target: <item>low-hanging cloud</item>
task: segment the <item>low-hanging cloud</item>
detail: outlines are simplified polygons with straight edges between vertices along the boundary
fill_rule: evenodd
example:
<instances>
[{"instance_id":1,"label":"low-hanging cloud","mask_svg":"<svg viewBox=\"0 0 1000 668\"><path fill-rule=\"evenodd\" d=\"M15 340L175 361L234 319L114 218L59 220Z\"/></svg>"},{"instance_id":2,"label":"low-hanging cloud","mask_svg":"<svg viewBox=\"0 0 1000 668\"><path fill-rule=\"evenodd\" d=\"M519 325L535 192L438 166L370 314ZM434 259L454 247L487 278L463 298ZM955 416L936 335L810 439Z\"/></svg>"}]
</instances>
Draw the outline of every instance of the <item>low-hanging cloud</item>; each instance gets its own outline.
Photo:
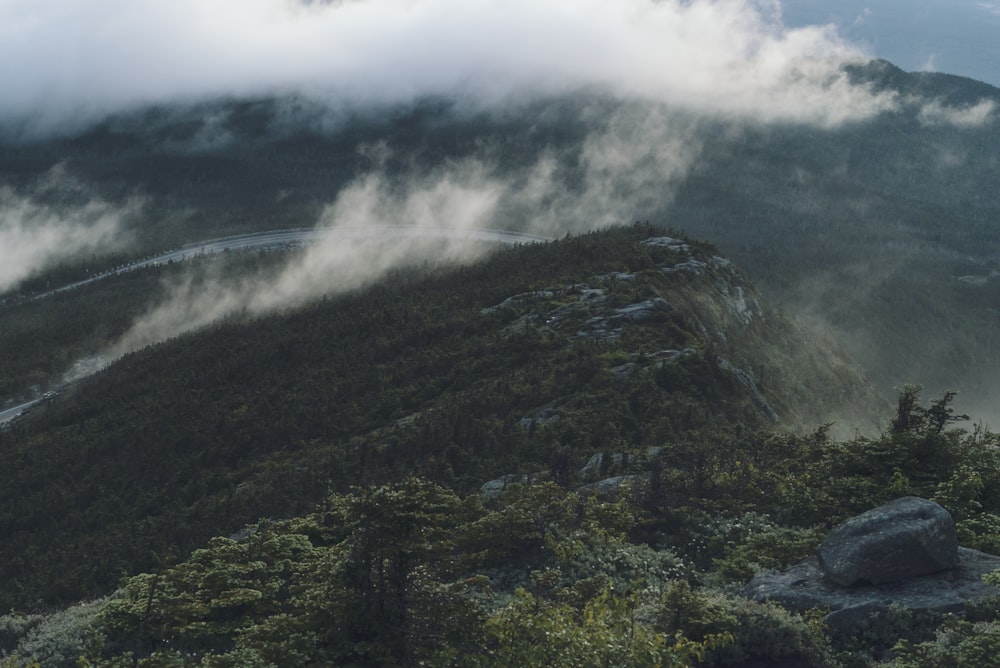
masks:
<instances>
[{"instance_id":1,"label":"low-hanging cloud","mask_svg":"<svg viewBox=\"0 0 1000 668\"><path fill-rule=\"evenodd\" d=\"M975 104L958 107L946 105L939 100L933 100L922 105L918 117L922 125L949 125L969 128L982 126L993 121L996 117L997 104L992 100L984 99Z\"/></svg>"},{"instance_id":2,"label":"low-hanging cloud","mask_svg":"<svg viewBox=\"0 0 1000 668\"><path fill-rule=\"evenodd\" d=\"M376 281L394 269L428 262L453 263L474 260L489 249L473 232L485 229L513 229L548 237L647 218L664 205L700 155L696 120L656 106L629 106L609 115L581 146L573 170L554 156L543 154L533 164L514 173L497 168L489 153L453 161L428 172L417 168L401 177L383 165L393 157L391 148L383 144L360 149L376 158L376 168L348 185L321 213L316 228L340 232L309 245L274 275L233 278L187 274L168 283L166 297L135 322L129 331L103 357L112 359L133 350L206 325L233 313L261 315L302 305L321 296L346 292Z\"/></svg>"},{"instance_id":3,"label":"low-hanging cloud","mask_svg":"<svg viewBox=\"0 0 1000 668\"><path fill-rule=\"evenodd\" d=\"M494 104L532 93L548 94L597 87L620 95L650 99L707 112L830 124L863 117L893 105L893 99L851 84L840 68L844 62L865 60L865 54L839 37L831 25L791 29L783 24L778 0L358 0L330 3L305 3L298 0L178 0L157 3L129 0L8 0L0 5L0 118L17 121L23 130L48 131L103 114L145 104L214 97L292 92L344 103L397 103L428 95L461 95L474 104Z\"/></svg>"},{"instance_id":4,"label":"low-hanging cloud","mask_svg":"<svg viewBox=\"0 0 1000 668\"><path fill-rule=\"evenodd\" d=\"M220 318L238 312L256 315L292 308L323 295L344 293L375 281L393 269L430 260L439 263L471 259L486 250L483 244L460 232L489 227L496 217L507 187L491 177L484 165L471 160L403 184L390 183L380 172L363 176L343 190L321 215L319 227L338 232L292 255L288 263L274 275L232 278L188 273L167 283L167 296L134 323L130 330L102 357L110 360L132 350L210 324ZM406 224L403 235L394 233L401 222Z\"/></svg>"},{"instance_id":5,"label":"low-hanging cloud","mask_svg":"<svg viewBox=\"0 0 1000 668\"><path fill-rule=\"evenodd\" d=\"M115 251L124 248L128 244L129 235L123 231L123 220L137 210L141 204L135 202L123 206L115 205L96 197L78 203L59 206L42 202L29 196L20 195L8 187L0 187L0 295L10 290L29 277L62 261L74 258L86 253Z\"/></svg>"},{"instance_id":6,"label":"low-hanging cloud","mask_svg":"<svg viewBox=\"0 0 1000 668\"><path fill-rule=\"evenodd\" d=\"M169 284L167 298L150 309L109 352L109 358L204 325L232 312L263 314L373 282L395 267L426 260L463 262L483 251L461 231L489 226L552 235L656 217L701 156L700 124L731 120L734 133L743 121L803 123L831 127L902 107L898 96L852 82L843 65L868 61L865 53L840 37L831 25L791 29L783 24L779 0L346 0L338 3L291 0L176 0L166 3L100 0L9 0L0 5L0 119L25 133L68 132L98 116L151 103L193 102L225 95L297 94L318 107L388 105L436 95L453 97L473 109L502 109L536 97L584 90L625 102L595 109L590 133L570 157L541 152L527 168L498 170L488 149L431 171L375 168L342 190L321 215L318 225L347 231L405 224L416 232L407 237L341 236L314 244L271 278L182 277ZM229 140L222 120L207 123L194 143L204 149ZM392 146L371 146L368 158L376 163L390 159Z\"/></svg>"}]
</instances>

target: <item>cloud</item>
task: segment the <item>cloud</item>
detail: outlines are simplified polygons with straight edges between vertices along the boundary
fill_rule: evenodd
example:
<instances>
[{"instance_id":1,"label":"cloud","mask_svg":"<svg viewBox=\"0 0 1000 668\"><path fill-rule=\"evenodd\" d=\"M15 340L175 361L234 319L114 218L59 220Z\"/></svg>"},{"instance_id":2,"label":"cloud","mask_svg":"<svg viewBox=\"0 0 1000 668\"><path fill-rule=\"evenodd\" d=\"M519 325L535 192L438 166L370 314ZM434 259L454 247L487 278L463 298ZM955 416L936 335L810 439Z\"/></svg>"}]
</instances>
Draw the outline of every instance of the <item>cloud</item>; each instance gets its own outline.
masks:
<instances>
[{"instance_id":1,"label":"cloud","mask_svg":"<svg viewBox=\"0 0 1000 668\"><path fill-rule=\"evenodd\" d=\"M0 187L0 295L14 288L22 281L41 271L58 263L88 253L119 250L128 245L129 235L123 231L123 220L141 207L140 202L132 202L123 206L113 205L99 198L88 198L81 200L81 191L57 168L43 182L34 197L21 195L8 187ZM69 200L73 203L53 204L56 195Z\"/></svg>"},{"instance_id":2,"label":"cloud","mask_svg":"<svg viewBox=\"0 0 1000 668\"><path fill-rule=\"evenodd\" d=\"M138 348L209 324L236 311L256 315L292 308L323 295L347 292L377 280L393 269L432 261L438 264L478 258L488 247L461 232L489 227L495 222L507 187L493 178L482 164L470 159L401 185L392 182L377 171L361 177L343 190L321 215L318 226L343 232L314 243L292 257L274 276L246 275L229 279L213 273L187 273L167 283L167 297L134 323L129 332L101 357L112 359ZM379 234L379 230L405 223L406 234Z\"/></svg>"},{"instance_id":3,"label":"cloud","mask_svg":"<svg viewBox=\"0 0 1000 668\"><path fill-rule=\"evenodd\" d=\"M997 106L993 100L984 99L973 105L968 105L960 107L947 106L937 100L923 104L918 115L919 121L924 125L951 125L959 127L980 127L994 120Z\"/></svg>"},{"instance_id":4,"label":"cloud","mask_svg":"<svg viewBox=\"0 0 1000 668\"><path fill-rule=\"evenodd\" d=\"M360 148L362 153L372 158L376 167L347 185L318 217L317 228L338 231L295 254L277 273L268 276L246 275L236 278L190 271L166 284L166 297L135 322L128 332L100 357L110 360L140 347L199 328L235 312L254 316L294 308L322 296L347 292L376 281L392 270L425 263L448 264L475 260L489 249L470 232L483 229L506 229L553 236L653 218L661 211L700 155L698 120L671 112L661 105L627 105L605 117L569 161L543 152L535 162L520 170L499 169L489 150L430 170L417 166L400 177L391 148L383 143Z\"/></svg>"},{"instance_id":5,"label":"cloud","mask_svg":"<svg viewBox=\"0 0 1000 668\"><path fill-rule=\"evenodd\" d=\"M849 84L839 68L843 62L865 60L867 56L839 37L831 25L789 29L781 21L780 4L774 0L365 0L330 3L305 3L292 0L7 0L0 4L0 118L18 120L23 130L42 131L143 104L202 99L215 96L293 92L330 100L390 104L428 95L463 95L472 103L493 105L516 96L599 87L619 95L642 97L707 112L830 124L875 113L893 101Z\"/></svg>"}]
</instances>

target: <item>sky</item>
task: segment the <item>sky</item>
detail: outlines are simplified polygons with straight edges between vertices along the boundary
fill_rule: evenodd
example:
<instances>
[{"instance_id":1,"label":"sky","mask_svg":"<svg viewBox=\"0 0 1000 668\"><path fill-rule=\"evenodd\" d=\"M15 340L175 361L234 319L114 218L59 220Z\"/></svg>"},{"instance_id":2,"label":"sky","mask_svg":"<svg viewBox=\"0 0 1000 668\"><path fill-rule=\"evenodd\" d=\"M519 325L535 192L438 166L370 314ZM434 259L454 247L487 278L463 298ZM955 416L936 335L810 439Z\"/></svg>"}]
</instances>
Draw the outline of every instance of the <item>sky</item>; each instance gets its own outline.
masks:
<instances>
[{"instance_id":1,"label":"sky","mask_svg":"<svg viewBox=\"0 0 1000 668\"><path fill-rule=\"evenodd\" d=\"M1000 0L835 0L783 0L784 18L788 25L797 26L821 23L834 25L843 37L877 56L889 60L906 71L933 71L966 76L1000 87Z\"/></svg>"},{"instance_id":2,"label":"sky","mask_svg":"<svg viewBox=\"0 0 1000 668\"><path fill-rule=\"evenodd\" d=\"M933 70L969 76L1000 86L1000 0L170 0L0 0L0 122L14 120L22 129L71 131L103 114L147 104L199 100L220 95L251 95L292 92L342 103L392 103L432 94L461 95L475 103L491 105L528 94L586 87L608 88L621 95L647 96L704 110L794 117L796 97L807 101L800 116L812 119L833 98L845 100L842 89L815 90L835 74L830 64L880 56L908 70ZM838 123L858 99L832 107L822 120Z\"/></svg>"}]
</instances>

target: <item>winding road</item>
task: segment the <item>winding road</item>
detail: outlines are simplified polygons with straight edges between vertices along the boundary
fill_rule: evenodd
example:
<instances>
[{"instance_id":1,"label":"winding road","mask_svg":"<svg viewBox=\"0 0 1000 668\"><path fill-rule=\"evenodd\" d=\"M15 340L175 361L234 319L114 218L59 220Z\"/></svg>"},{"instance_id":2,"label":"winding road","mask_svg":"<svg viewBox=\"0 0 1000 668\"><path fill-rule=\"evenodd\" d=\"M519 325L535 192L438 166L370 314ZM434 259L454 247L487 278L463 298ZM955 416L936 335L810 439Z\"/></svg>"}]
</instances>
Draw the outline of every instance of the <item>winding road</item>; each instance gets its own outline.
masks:
<instances>
[{"instance_id":1,"label":"winding road","mask_svg":"<svg viewBox=\"0 0 1000 668\"><path fill-rule=\"evenodd\" d=\"M278 230L250 233L194 242L149 258L134 262L74 283L38 295L33 299L41 299L54 294L74 289L121 273L231 250L245 250L308 245L320 241L340 239L346 241L369 239L412 238L439 238L453 240L468 240L509 245L550 241L548 237L513 231L485 229L465 229L441 227L385 226L367 226L363 227L310 228Z\"/></svg>"}]
</instances>

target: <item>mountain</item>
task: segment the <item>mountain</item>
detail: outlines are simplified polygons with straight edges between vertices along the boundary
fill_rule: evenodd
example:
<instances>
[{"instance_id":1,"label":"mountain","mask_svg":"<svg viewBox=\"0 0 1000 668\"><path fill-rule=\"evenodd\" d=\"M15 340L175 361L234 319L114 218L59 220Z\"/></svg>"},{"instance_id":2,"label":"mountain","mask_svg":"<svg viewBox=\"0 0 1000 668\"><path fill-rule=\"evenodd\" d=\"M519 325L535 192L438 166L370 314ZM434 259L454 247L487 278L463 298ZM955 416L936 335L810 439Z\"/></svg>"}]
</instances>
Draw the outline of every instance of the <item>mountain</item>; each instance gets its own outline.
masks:
<instances>
[{"instance_id":1,"label":"mountain","mask_svg":"<svg viewBox=\"0 0 1000 668\"><path fill-rule=\"evenodd\" d=\"M1000 551L1000 446L987 427L961 428L967 412L987 420L1000 364L995 347L998 89L954 76L906 73L883 61L848 69L852 81L893 102L866 120L825 124L713 116L585 91L484 110L436 97L403 107L347 111L296 98L231 99L123 112L79 132L44 138L3 134L0 168L6 231L49 265L0 275L0 398L38 403L0 430L0 607L0 666L20 666L24 656L55 665L621 665L909 665L933 651L960 663L999 634L995 610L970 608L968 621L897 612L857 637L835 637L820 618L749 600L734 593L756 573L805 560L835 523L903 495L931 498L950 512L963 547ZM238 250L134 267L133 259L213 237L317 225L348 234L388 222L405 223L410 237ZM489 223L555 239L501 250L448 239ZM885 400L901 384L894 411Z\"/></svg>"},{"instance_id":2,"label":"mountain","mask_svg":"<svg viewBox=\"0 0 1000 668\"><path fill-rule=\"evenodd\" d=\"M884 405L845 356L817 343L766 304L742 274L706 244L670 237L654 227L642 225L505 250L484 263L424 276L404 274L364 291L261 320L237 318L128 356L33 410L0 436L0 467L3 471L0 563L7 582L3 606L76 599L106 591L121 573L152 566L152 555L182 554L214 534L234 532L253 519L306 512L327 490L421 475L467 494L503 473L548 473L557 478L583 466L595 453L626 448L635 453L708 430L777 427L809 430L826 421L871 430L885 416ZM125 276L80 290L115 292L131 279Z\"/></svg>"},{"instance_id":3,"label":"mountain","mask_svg":"<svg viewBox=\"0 0 1000 668\"><path fill-rule=\"evenodd\" d=\"M963 605L969 621L954 618L954 598L919 595L920 609L888 608L846 635L821 612L798 613L741 595L737 586L763 570L788 568L811 554L828 531L848 517L902 495L932 497L945 506L965 554L1000 550L1000 449L996 435L979 428L966 432L948 394L923 406L917 388L905 388L881 436L831 439L832 406L855 425L883 419L884 404L843 355L817 341L770 307L740 272L711 246L647 224L500 250L483 262L460 267L401 270L373 286L265 318L235 315L213 326L143 349L51 397L0 433L0 564L7 615L0 617L0 665L296 665L715 665L906 666L931 652L961 664L997 636L995 607ZM122 274L77 289L112 293L148 276ZM197 260L246 270L262 261L255 255ZM187 271L173 264L154 273Z\"/></svg>"},{"instance_id":4,"label":"mountain","mask_svg":"<svg viewBox=\"0 0 1000 668\"><path fill-rule=\"evenodd\" d=\"M56 208L96 198L103 202L141 201L141 211L127 218L133 245L105 258L99 247L86 263L66 261L60 275L67 280L121 261L122 253L147 254L196 240L239 233L316 224L347 187L361 188L373 175L384 192L406 200L413 187L465 186L475 177L481 193L502 193L500 223L509 228L559 235L632 220L651 220L713 242L789 314L825 330L858 361L884 395L907 383L920 383L934 394L955 388L961 408L992 421L1000 363L995 347L997 220L1000 210L996 188L999 90L983 83L943 74L907 73L882 60L849 69L855 83L894 97L896 105L868 119L831 126L704 117L588 92L521 102L492 110L470 108L452 100L426 98L410 106L367 110L334 109L301 97L209 101L194 105L150 108L110 117L83 132L54 138L7 137L0 155L0 177L15 193ZM72 354L20 384L17 393L50 382L74 362ZM611 156L625 155L614 178L594 156ZM59 281L39 276L21 286L28 292Z\"/></svg>"},{"instance_id":5,"label":"mountain","mask_svg":"<svg viewBox=\"0 0 1000 668\"><path fill-rule=\"evenodd\" d=\"M782 5L782 18L788 25L797 26L835 24L839 33L857 44L865 44L870 51L907 69L950 72L996 85L1000 83L994 64L1000 55L993 36L1000 27L1000 16L995 5L989 2L929 0L918 5L902 0L888 0L874 5L863 0L850 0L831 5L820 0L786 0Z\"/></svg>"}]
</instances>

